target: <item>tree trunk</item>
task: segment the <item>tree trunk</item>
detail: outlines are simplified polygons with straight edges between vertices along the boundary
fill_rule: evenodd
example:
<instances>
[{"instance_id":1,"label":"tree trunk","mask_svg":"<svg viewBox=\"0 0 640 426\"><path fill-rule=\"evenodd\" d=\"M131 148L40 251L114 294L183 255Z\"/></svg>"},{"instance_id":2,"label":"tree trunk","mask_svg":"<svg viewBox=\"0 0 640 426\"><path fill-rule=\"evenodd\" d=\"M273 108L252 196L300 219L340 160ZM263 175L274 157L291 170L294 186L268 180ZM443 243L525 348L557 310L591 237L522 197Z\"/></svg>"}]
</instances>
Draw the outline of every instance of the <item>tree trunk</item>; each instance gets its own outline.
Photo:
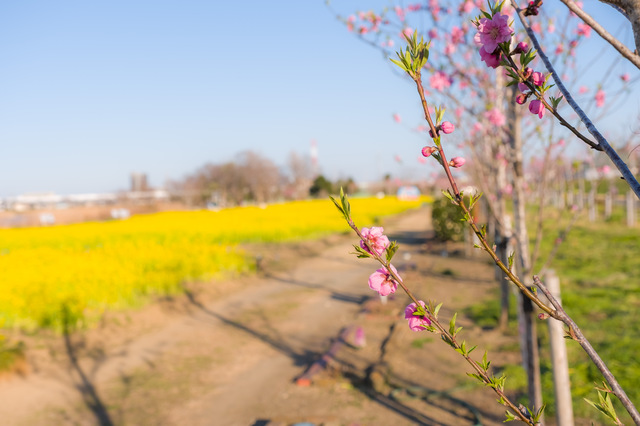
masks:
<instances>
[{"instance_id":1,"label":"tree trunk","mask_svg":"<svg viewBox=\"0 0 640 426\"><path fill-rule=\"evenodd\" d=\"M519 275L524 283L529 283L532 267L530 263L529 246L529 239L526 225L525 200L525 179L523 165L522 140L521 122L515 108L515 88L512 88L512 102L508 102L511 133L510 142L510 161L512 165L513 181L514 232L516 239L517 252L516 263ZM539 363L539 354L537 340L536 317L532 302L518 291L518 313L523 365L527 373L528 383L528 392L530 404L537 410L542 406L542 398Z\"/></svg>"}]
</instances>

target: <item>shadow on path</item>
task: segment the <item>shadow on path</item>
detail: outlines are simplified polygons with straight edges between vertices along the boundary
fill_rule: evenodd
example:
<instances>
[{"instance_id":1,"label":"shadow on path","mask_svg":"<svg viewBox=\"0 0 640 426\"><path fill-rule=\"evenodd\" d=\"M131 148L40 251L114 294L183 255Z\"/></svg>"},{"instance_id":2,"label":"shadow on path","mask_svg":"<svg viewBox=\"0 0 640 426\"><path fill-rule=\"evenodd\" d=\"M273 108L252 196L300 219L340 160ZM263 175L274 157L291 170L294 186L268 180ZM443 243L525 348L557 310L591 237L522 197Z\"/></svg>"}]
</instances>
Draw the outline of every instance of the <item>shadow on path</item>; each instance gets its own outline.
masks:
<instances>
[{"instance_id":1,"label":"shadow on path","mask_svg":"<svg viewBox=\"0 0 640 426\"><path fill-rule=\"evenodd\" d=\"M315 361L319 359L322 355L316 351L304 350L300 352L295 350L290 346L283 342L283 338L277 339L269 336L264 333L248 327L244 324L230 319L213 311L202 304L194 293L186 289L184 289L185 294L191 303L201 311L206 314L226 324L238 329L267 344L289 357L294 361L295 365L300 367L309 366ZM354 387L371 399L386 408L409 420L418 424L433 425L444 425L425 415L409 407L394 399L380 393L365 384L361 377L351 376L347 374L345 377L354 383ZM259 425L268 424L269 420L264 419L260 419L253 425ZM263 329L272 329L264 320L260 322ZM361 303L358 297L358 300L353 300L354 303ZM342 362L336 359L338 363Z\"/></svg>"},{"instance_id":2,"label":"shadow on path","mask_svg":"<svg viewBox=\"0 0 640 426\"><path fill-rule=\"evenodd\" d=\"M76 389L81 393L84 403L91 411L95 417L99 425L104 426L111 426L114 424L109 414L107 409L101 400L95 387L85 372L80 365L73 345L71 339L71 334L73 330L71 324L71 315L69 307L64 303L61 309L63 325L63 335L66 351L72 368L78 376L80 380L76 385ZM97 363L94 372L98 366Z\"/></svg>"},{"instance_id":3,"label":"shadow on path","mask_svg":"<svg viewBox=\"0 0 640 426\"><path fill-rule=\"evenodd\" d=\"M265 343L292 359L296 366L304 366L309 364L315 360L320 354L318 352L305 350L300 354L290 346L284 343L283 339L276 339L262 332L253 329L240 322L229 319L218 313L211 310L205 306L199 301L194 293L189 290L185 289L184 292L190 303L196 307L202 312L220 321L225 324L240 330ZM260 324L262 329L275 329L268 326L268 320L264 319Z\"/></svg>"}]
</instances>

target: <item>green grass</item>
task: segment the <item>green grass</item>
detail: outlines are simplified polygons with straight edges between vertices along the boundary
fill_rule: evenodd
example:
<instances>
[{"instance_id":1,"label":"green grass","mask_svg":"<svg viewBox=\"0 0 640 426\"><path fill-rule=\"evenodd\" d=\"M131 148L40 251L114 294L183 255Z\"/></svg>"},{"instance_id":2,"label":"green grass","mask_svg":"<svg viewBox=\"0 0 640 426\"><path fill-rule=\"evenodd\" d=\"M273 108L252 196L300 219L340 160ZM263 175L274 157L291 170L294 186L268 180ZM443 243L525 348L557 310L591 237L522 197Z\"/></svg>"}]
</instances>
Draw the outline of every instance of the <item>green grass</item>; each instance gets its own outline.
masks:
<instances>
[{"instance_id":1,"label":"green grass","mask_svg":"<svg viewBox=\"0 0 640 426\"><path fill-rule=\"evenodd\" d=\"M561 280L563 305L570 316L574 319L616 377L633 402L640 404L640 328L640 230L615 223L588 223L585 218L580 225L574 226L567 239L561 246L552 264ZM589 360L576 342L567 341L575 411L591 416L594 411L583 402L584 397L597 401L594 384L602 381L601 374ZM552 383L551 368L548 355L548 342L546 327L541 327L543 384L546 395L552 395ZM562 224L557 222L549 222L544 225L549 229L548 235L553 235ZM551 249L551 240L542 246L543 258ZM620 407L619 416L624 411Z\"/></svg>"}]
</instances>

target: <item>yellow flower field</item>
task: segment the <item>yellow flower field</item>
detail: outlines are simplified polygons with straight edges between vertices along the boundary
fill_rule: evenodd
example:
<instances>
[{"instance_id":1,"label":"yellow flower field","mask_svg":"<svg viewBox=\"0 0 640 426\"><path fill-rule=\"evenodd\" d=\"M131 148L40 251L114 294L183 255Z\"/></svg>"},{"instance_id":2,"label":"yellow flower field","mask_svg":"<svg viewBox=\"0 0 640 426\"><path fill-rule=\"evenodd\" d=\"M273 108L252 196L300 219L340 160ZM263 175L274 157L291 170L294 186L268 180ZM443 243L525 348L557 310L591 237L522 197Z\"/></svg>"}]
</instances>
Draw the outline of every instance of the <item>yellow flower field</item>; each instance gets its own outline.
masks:
<instances>
[{"instance_id":1,"label":"yellow flower field","mask_svg":"<svg viewBox=\"0 0 640 426\"><path fill-rule=\"evenodd\" d=\"M190 280L216 280L228 274L250 271L254 266L253 259L237 245L247 242L278 242L313 238L347 229L343 218L329 200L314 200L270 205L266 207L240 207L214 211L167 212L136 216L123 221L95 222L61 226L0 230L0 324L6 327L23 327L31 329L39 327L60 328L61 312L65 311L69 320L79 324L96 317L104 310L140 306L150 295L176 293L183 282ZM426 200L408 202L389 197L381 199L352 199L353 218L359 226L370 226L377 217L394 214L417 206Z\"/></svg>"}]
</instances>

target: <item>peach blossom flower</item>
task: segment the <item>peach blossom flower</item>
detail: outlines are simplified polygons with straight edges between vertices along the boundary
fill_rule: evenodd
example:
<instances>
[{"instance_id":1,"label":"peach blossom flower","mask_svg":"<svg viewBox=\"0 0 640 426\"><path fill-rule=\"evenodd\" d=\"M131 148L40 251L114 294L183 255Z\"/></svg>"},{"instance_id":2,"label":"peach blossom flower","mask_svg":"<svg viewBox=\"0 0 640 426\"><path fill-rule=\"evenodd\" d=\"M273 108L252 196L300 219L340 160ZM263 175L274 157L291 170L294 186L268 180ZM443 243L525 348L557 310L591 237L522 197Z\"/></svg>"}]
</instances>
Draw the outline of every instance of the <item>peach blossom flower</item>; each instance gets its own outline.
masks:
<instances>
[{"instance_id":1,"label":"peach blossom flower","mask_svg":"<svg viewBox=\"0 0 640 426\"><path fill-rule=\"evenodd\" d=\"M389 271L386 267L382 267L376 270L373 274L371 274L368 281L369 287L373 290L378 292L382 296L386 296L393 293L397 290L398 283L394 280ZM397 270L392 264L390 267L391 271L397 275Z\"/></svg>"},{"instance_id":2,"label":"peach blossom flower","mask_svg":"<svg viewBox=\"0 0 640 426\"><path fill-rule=\"evenodd\" d=\"M383 227L372 227L370 228L362 228L361 233L363 238L360 242L360 247L367 252L373 254L370 250L365 241L368 242L376 254L381 255L383 254L390 243L388 237L383 234L384 230Z\"/></svg>"},{"instance_id":3,"label":"peach blossom flower","mask_svg":"<svg viewBox=\"0 0 640 426\"><path fill-rule=\"evenodd\" d=\"M423 316L413 315L417 311L417 307L416 303L410 303L405 309L405 317L408 321L409 328L413 331L424 331L426 326L427 327L431 325L431 321L427 318ZM425 309L425 302L421 301L417 302Z\"/></svg>"}]
</instances>

